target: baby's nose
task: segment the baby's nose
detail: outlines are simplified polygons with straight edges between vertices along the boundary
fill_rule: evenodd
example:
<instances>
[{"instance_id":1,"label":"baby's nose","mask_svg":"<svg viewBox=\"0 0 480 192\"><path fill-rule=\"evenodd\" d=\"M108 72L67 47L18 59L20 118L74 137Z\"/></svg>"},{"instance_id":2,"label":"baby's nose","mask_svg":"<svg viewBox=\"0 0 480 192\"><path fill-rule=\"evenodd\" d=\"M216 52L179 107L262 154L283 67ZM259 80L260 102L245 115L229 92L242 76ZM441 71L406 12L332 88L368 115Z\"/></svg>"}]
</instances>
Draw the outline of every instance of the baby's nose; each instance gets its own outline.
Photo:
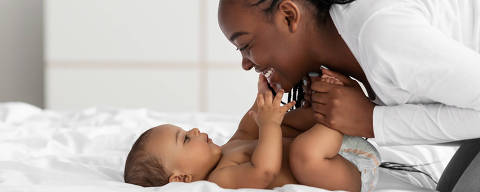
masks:
<instances>
[{"instance_id":1,"label":"baby's nose","mask_svg":"<svg viewBox=\"0 0 480 192\"><path fill-rule=\"evenodd\" d=\"M196 134L200 134L200 132L198 128L193 128L192 131Z\"/></svg>"}]
</instances>

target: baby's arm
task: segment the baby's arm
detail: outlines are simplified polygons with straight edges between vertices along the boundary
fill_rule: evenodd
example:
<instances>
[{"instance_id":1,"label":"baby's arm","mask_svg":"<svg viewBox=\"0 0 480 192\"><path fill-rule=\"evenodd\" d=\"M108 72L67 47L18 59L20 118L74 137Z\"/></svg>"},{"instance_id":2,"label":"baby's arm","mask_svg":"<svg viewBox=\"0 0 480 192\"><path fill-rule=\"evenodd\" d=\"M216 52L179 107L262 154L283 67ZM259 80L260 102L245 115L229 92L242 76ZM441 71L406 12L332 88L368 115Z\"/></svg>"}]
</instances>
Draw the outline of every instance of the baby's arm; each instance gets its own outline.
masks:
<instances>
[{"instance_id":1,"label":"baby's arm","mask_svg":"<svg viewBox=\"0 0 480 192\"><path fill-rule=\"evenodd\" d=\"M310 108L300 108L286 113L283 121L281 127L283 137L295 138L297 136L307 129L311 128L315 123L313 112ZM237 129L235 133L230 140L241 139L258 139L258 127L254 120L251 116L246 113L241 120ZM256 111L256 106L254 104L249 111Z\"/></svg>"},{"instance_id":2,"label":"baby's arm","mask_svg":"<svg viewBox=\"0 0 480 192\"><path fill-rule=\"evenodd\" d=\"M283 137L287 137L294 138L305 130L311 128L315 123L314 114L311 108L300 108L286 113L281 126L282 132ZM250 109L244 116L243 116L235 133L230 140L243 139L258 139L259 135L258 127L255 121L252 116L248 115L248 112L257 110L256 102ZM268 88L266 78L260 75L258 85L258 92L261 93L271 92Z\"/></svg>"},{"instance_id":3,"label":"baby's arm","mask_svg":"<svg viewBox=\"0 0 480 192\"><path fill-rule=\"evenodd\" d=\"M280 91L273 100L271 92L259 93L257 97L257 110L250 112L259 128L259 134L258 143L251 157L250 162L239 164L234 164L221 168L209 176L209 180L218 184L219 186L227 188L266 188L280 171L282 163L282 134L280 126L286 111L294 105L294 102L288 104L284 106L280 106L281 99L284 91Z\"/></svg>"}]
</instances>

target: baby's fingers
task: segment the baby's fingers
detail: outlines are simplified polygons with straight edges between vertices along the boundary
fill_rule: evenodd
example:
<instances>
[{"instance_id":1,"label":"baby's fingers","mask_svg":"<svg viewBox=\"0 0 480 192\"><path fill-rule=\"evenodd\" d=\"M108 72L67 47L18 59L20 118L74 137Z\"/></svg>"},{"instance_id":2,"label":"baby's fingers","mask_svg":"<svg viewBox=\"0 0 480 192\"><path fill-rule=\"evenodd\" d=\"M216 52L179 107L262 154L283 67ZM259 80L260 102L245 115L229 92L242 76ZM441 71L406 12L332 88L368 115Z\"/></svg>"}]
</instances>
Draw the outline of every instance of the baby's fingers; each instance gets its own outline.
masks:
<instances>
[{"instance_id":1,"label":"baby's fingers","mask_svg":"<svg viewBox=\"0 0 480 192\"><path fill-rule=\"evenodd\" d=\"M257 98L256 100L257 104L258 107L262 107L263 106L265 101L264 100L264 95L262 93L258 93Z\"/></svg>"},{"instance_id":2,"label":"baby's fingers","mask_svg":"<svg viewBox=\"0 0 480 192\"><path fill-rule=\"evenodd\" d=\"M270 91L267 84L268 83L266 77L262 74L259 75L258 88L258 93L263 93L269 91Z\"/></svg>"},{"instance_id":3,"label":"baby's fingers","mask_svg":"<svg viewBox=\"0 0 480 192\"><path fill-rule=\"evenodd\" d=\"M293 101L291 103L290 101L287 105L286 103L284 106L283 105L281 109L283 109L281 110L285 112L292 108L295 104L297 102Z\"/></svg>"},{"instance_id":4,"label":"baby's fingers","mask_svg":"<svg viewBox=\"0 0 480 192\"><path fill-rule=\"evenodd\" d=\"M273 96L273 94L269 91L267 91L263 93L263 95L264 103L271 104L272 104Z\"/></svg>"},{"instance_id":5,"label":"baby's fingers","mask_svg":"<svg viewBox=\"0 0 480 192\"><path fill-rule=\"evenodd\" d=\"M273 106L277 106L277 107L281 105L279 104L281 104L284 93L284 90L282 89L280 89L277 93L275 97L273 102Z\"/></svg>"}]
</instances>

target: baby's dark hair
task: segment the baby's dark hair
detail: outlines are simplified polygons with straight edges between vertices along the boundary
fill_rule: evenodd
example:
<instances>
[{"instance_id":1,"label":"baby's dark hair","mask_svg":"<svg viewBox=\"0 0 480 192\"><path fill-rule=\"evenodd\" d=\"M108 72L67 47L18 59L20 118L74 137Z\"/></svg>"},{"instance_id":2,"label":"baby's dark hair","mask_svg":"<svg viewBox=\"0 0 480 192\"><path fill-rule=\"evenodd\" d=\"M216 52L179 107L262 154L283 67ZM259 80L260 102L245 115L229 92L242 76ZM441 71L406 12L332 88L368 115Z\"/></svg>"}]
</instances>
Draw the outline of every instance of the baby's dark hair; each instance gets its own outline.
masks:
<instances>
[{"instance_id":1,"label":"baby's dark hair","mask_svg":"<svg viewBox=\"0 0 480 192\"><path fill-rule=\"evenodd\" d=\"M127 183L138 185L145 187L162 186L168 184L169 176L166 171L164 167L159 160L154 156L145 151L145 143L149 136L151 135L153 128L143 132L133 145L127 157L125 165L124 176L124 181Z\"/></svg>"},{"instance_id":2,"label":"baby's dark hair","mask_svg":"<svg viewBox=\"0 0 480 192\"><path fill-rule=\"evenodd\" d=\"M316 11L315 15L319 24L323 23L326 19L328 15L328 13L332 5L337 4L347 4L352 2L356 0L302 0L309 3L309 5L313 5L315 7ZM265 12L270 14L274 12L276 9L278 4L284 0L259 0L255 3L251 5L253 6L257 6L263 4L263 3L271 1L271 2L268 8L264 9Z\"/></svg>"}]
</instances>

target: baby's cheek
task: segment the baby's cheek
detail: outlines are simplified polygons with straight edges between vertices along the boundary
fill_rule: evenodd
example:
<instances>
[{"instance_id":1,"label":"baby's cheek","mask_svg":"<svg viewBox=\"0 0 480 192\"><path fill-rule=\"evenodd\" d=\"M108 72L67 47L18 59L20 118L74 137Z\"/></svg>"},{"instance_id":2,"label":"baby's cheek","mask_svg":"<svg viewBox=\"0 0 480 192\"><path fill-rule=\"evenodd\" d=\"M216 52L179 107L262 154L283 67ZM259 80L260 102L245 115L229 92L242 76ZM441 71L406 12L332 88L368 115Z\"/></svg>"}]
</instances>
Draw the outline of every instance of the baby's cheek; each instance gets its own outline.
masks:
<instances>
[{"instance_id":1,"label":"baby's cheek","mask_svg":"<svg viewBox=\"0 0 480 192\"><path fill-rule=\"evenodd\" d=\"M199 142L195 144L196 146L195 148L196 154L205 156L205 155L210 153L211 149L211 148L208 143L203 142Z\"/></svg>"}]
</instances>

